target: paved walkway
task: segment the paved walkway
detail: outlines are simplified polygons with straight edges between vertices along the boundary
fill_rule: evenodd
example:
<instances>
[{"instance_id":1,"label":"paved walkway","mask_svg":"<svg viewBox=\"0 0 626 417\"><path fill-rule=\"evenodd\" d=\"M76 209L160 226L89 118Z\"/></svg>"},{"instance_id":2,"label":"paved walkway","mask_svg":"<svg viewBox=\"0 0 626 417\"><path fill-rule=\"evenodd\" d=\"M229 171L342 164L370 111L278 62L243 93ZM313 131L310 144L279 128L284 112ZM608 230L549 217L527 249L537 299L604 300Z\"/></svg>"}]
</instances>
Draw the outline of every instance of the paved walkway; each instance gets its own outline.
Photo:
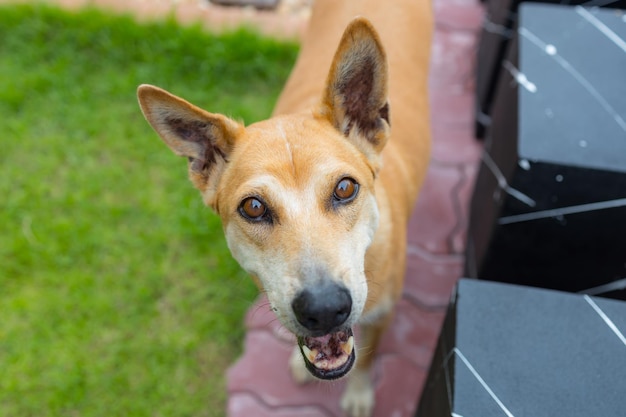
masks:
<instances>
[{"instance_id":1,"label":"paved walkway","mask_svg":"<svg viewBox=\"0 0 626 417\"><path fill-rule=\"evenodd\" d=\"M243 25L253 27L267 35L282 39L297 39L302 36L305 23L310 13L307 3L311 0L280 0L279 6L275 11L257 10L251 7L242 8L238 7L226 7L213 4L206 0L0 0L0 3L30 3L34 1L58 5L70 9L79 9L86 6L90 6L117 13L130 14L141 20L157 20L172 16L179 22L183 24L200 23L204 27L213 31L219 31L237 28Z\"/></svg>"},{"instance_id":2,"label":"paved walkway","mask_svg":"<svg viewBox=\"0 0 626 417\"><path fill-rule=\"evenodd\" d=\"M481 150L480 145L473 138L473 129L474 57L483 11L479 0L434 0L437 21L431 73L431 92L433 140L433 154L428 176L410 225L406 287L392 326L382 343L374 368L376 395L375 417L412 417L421 392L452 288L462 273L468 208ZM249 311L246 320L247 331L244 354L228 371L228 417L341 417L339 401L345 382L316 382L303 386L296 385L290 377L287 362L294 343L292 337L282 330L262 297Z\"/></svg>"}]
</instances>

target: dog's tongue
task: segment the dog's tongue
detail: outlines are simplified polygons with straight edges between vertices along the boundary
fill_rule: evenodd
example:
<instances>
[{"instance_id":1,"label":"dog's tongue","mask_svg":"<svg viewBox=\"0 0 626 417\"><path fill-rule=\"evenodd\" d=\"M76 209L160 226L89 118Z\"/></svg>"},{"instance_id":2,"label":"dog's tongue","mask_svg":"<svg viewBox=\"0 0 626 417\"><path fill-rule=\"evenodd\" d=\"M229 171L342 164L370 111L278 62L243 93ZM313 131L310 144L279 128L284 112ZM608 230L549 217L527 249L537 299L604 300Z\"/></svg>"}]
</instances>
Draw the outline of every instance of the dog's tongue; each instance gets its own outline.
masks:
<instances>
[{"instance_id":1,"label":"dog's tongue","mask_svg":"<svg viewBox=\"0 0 626 417\"><path fill-rule=\"evenodd\" d=\"M316 376L322 378L337 378L348 372L351 367L354 360L354 340L351 330L346 330L333 333L319 337L306 337L301 340L301 350L310 371Z\"/></svg>"}]
</instances>

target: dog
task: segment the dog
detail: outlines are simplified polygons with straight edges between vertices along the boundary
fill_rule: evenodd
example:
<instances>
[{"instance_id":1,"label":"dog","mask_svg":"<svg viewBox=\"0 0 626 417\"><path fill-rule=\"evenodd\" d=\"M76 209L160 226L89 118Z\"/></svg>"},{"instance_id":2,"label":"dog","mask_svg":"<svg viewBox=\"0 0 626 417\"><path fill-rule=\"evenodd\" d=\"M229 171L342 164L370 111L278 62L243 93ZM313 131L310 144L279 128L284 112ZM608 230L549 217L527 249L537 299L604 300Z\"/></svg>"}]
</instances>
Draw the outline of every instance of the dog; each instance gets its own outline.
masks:
<instances>
[{"instance_id":1,"label":"dog","mask_svg":"<svg viewBox=\"0 0 626 417\"><path fill-rule=\"evenodd\" d=\"M175 154L188 158L189 179L202 195L203 201L219 215L231 254L267 296L272 308L282 325L296 336L297 344L289 362L293 376L299 383L314 379L335 379L350 374L340 404L351 417L371 416L375 393L369 374L379 340L389 324L403 285L408 220L425 176L430 155L430 137L427 84L433 20L430 0L316 0L296 63L270 119L246 126L221 114L210 113L155 86L140 85L137 96L145 118ZM359 341L354 340L353 327L360 326Z\"/></svg>"}]
</instances>

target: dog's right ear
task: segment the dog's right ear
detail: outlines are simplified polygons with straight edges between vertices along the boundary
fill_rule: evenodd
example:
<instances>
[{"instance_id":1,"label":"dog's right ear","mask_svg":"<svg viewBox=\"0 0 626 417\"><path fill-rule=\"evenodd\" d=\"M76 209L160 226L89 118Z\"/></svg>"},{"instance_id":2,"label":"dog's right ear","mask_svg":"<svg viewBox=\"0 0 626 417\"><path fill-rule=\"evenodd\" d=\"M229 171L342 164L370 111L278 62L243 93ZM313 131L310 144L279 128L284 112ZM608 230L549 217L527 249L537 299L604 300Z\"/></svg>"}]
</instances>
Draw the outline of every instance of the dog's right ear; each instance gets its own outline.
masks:
<instances>
[{"instance_id":1,"label":"dog's right ear","mask_svg":"<svg viewBox=\"0 0 626 417\"><path fill-rule=\"evenodd\" d=\"M214 197L219 179L234 145L236 137L240 135L244 129L242 125L222 115L207 112L178 97L173 95L162 89L149 85L140 85L137 92L139 103L144 116L161 138L175 154L188 158L189 164L189 176L194 186L200 190L207 205L214 207Z\"/></svg>"}]
</instances>

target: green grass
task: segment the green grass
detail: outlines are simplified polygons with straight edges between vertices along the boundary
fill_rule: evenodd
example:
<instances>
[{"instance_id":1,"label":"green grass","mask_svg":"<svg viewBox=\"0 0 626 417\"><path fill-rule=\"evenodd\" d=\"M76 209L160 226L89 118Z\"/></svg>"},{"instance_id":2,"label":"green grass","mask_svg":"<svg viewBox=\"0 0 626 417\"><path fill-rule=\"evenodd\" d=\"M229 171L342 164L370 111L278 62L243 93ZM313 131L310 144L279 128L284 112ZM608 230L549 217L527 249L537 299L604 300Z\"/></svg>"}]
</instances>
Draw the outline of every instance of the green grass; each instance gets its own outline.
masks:
<instances>
[{"instance_id":1,"label":"green grass","mask_svg":"<svg viewBox=\"0 0 626 417\"><path fill-rule=\"evenodd\" d=\"M256 296L256 289L232 259L225 244L219 219L205 206L186 178L186 161L173 155L144 121L136 102L135 91L139 83L154 83L211 111L252 122L267 116L295 58L296 46L283 44L242 31L214 37L197 27L182 27L171 21L139 25L129 18L111 16L92 10L70 13L44 6L1 6L0 11L0 416L224 416L226 369L241 352L244 312Z\"/></svg>"}]
</instances>

